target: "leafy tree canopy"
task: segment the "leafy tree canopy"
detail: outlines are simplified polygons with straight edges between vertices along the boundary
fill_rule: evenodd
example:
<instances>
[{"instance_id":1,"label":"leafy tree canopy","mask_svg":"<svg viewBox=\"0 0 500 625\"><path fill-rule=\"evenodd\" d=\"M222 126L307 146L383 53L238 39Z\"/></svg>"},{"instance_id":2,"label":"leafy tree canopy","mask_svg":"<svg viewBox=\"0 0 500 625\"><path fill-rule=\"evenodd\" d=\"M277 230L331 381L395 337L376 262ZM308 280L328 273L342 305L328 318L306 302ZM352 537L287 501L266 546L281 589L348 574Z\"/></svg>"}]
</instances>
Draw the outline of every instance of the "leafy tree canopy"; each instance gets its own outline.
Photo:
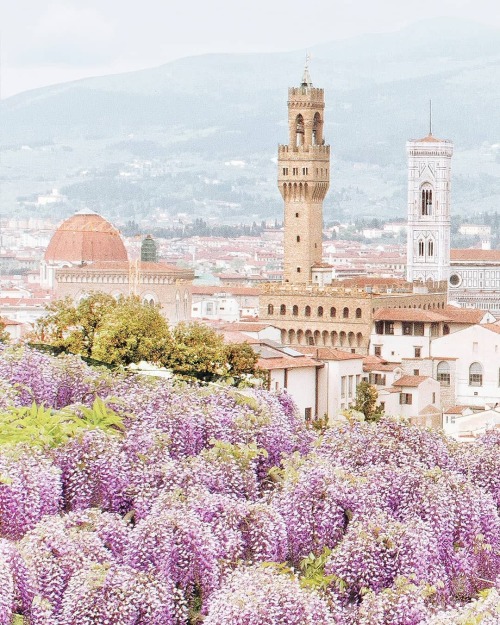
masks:
<instances>
[{"instance_id":1,"label":"leafy tree canopy","mask_svg":"<svg viewBox=\"0 0 500 625\"><path fill-rule=\"evenodd\" d=\"M362 381L358 386L356 390L356 400L352 407L353 410L363 413L367 421L378 421L382 415L382 410L380 406L377 406L378 393L375 387L366 381Z\"/></svg>"},{"instance_id":2,"label":"leafy tree canopy","mask_svg":"<svg viewBox=\"0 0 500 625\"><path fill-rule=\"evenodd\" d=\"M75 305L70 298L55 301L47 307L47 315L39 320L34 336L36 340L61 350L115 365L125 365L145 361L164 366L181 376L206 381L233 378L254 373L258 357L248 344L225 344L222 336L211 328L199 323L181 323L170 329L159 308L143 304L137 297L120 298L117 302L111 295L95 292Z\"/></svg>"}]
</instances>

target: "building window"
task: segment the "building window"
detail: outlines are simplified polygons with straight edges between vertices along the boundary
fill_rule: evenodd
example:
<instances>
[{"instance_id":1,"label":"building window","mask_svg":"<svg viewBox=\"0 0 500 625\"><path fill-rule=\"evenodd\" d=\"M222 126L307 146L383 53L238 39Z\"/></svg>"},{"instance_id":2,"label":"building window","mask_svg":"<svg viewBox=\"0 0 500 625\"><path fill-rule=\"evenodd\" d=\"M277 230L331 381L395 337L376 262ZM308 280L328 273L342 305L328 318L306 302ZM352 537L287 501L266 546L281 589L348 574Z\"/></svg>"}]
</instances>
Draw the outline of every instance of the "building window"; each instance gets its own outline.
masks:
<instances>
[{"instance_id":1,"label":"building window","mask_svg":"<svg viewBox=\"0 0 500 625\"><path fill-rule=\"evenodd\" d=\"M374 355L377 356L381 357L381 350L382 346L380 345L374 345Z\"/></svg>"},{"instance_id":2,"label":"building window","mask_svg":"<svg viewBox=\"0 0 500 625\"><path fill-rule=\"evenodd\" d=\"M286 305L282 304L280 307L280 315L285 315L286 313Z\"/></svg>"},{"instance_id":3,"label":"building window","mask_svg":"<svg viewBox=\"0 0 500 625\"><path fill-rule=\"evenodd\" d=\"M415 376L419 376L420 374L420 373L419 369L414 369L413 371L413 375Z\"/></svg>"},{"instance_id":4,"label":"building window","mask_svg":"<svg viewBox=\"0 0 500 625\"><path fill-rule=\"evenodd\" d=\"M450 367L448 362L442 361L437 364L437 381L439 381L441 386L450 386Z\"/></svg>"},{"instance_id":5,"label":"building window","mask_svg":"<svg viewBox=\"0 0 500 625\"><path fill-rule=\"evenodd\" d=\"M321 306L319 306L317 310L317 316L319 317L323 317L323 307Z\"/></svg>"},{"instance_id":6,"label":"building window","mask_svg":"<svg viewBox=\"0 0 500 625\"><path fill-rule=\"evenodd\" d=\"M382 321L376 321L375 324L375 333L381 335L383 334L384 326L384 322Z\"/></svg>"},{"instance_id":7,"label":"building window","mask_svg":"<svg viewBox=\"0 0 500 625\"><path fill-rule=\"evenodd\" d=\"M419 257L424 257L424 241L419 241L418 246L418 253Z\"/></svg>"},{"instance_id":8,"label":"building window","mask_svg":"<svg viewBox=\"0 0 500 625\"><path fill-rule=\"evenodd\" d=\"M434 243L433 241L429 241L428 244L428 255L429 257L433 257L434 255Z\"/></svg>"},{"instance_id":9,"label":"building window","mask_svg":"<svg viewBox=\"0 0 500 625\"><path fill-rule=\"evenodd\" d=\"M294 175L298 175L299 173L299 169L298 167L294 167L293 169L292 167L292 174Z\"/></svg>"},{"instance_id":10,"label":"building window","mask_svg":"<svg viewBox=\"0 0 500 625\"><path fill-rule=\"evenodd\" d=\"M299 267L297 267L297 273L300 273L301 272L301 268Z\"/></svg>"},{"instance_id":11,"label":"building window","mask_svg":"<svg viewBox=\"0 0 500 625\"><path fill-rule=\"evenodd\" d=\"M335 318L336 316L336 309L335 307L331 307L330 310L330 317Z\"/></svg>"},{"instance_id":12,"label":"building window","mask_svg":"<svg viewBox=\"0 0 500 625\"><path fill-rule=\"evenodd\" d=\"M373 372L369 374L369 383L378 386L384 386L386 383L386 376L385 374L377 373L373 373Z\"/></svg>"},{"instance_id":13,"label":"building window","mask_svg":"<svg viewBox=\"0 0 500 625\"><path fill-rule=\"evenodd\" d=\"M435 322L434 321L431 325L430 332L432 337L438 336L439 334L439 324Z\"/></svg>"},{"instance_id":14,"label":"building window","mask_svg":"<svg viewBox=\"0 0 500 625\"><path fill-rule=\"evenodd\" d=\"M361 308L357 308L355 314L356 318L359 319L362 317L362 313Z\"/></svg>"},{"instance_id":15,"label":"building window","mask_svg":"<svg viewBox=\"0 0 500 625\"><path fill-rule=\"evenodd\" d=\"M412 405L412 394L410 393L401 393L400 396L400 405Z\"/></svg>"},{"instance_id":16,"label":"building window","mask_svg":"<svg viewBox=\"0 0 500 625\"><path fill-rule=\"evenodd\" d=\"M351 397L352 397L353 393L354 377L355 376L351 375L348 378L348 396Z\"/></svg>"},{"instance_id":17,"label":"building window","mask_svg":"<svg viewBox=\"0 0 500 625\"><path fill-rule=\"evenodd\" d=\"M288 175L288 169L287 167L283 167L282 171L283 175Z\"/></svg>"},{"instance_id":18,"label":"building window","mask_svg":"<svg viewBox=\"0 0 500 625\"><path fill-rule=\"evenodd\" d=\"M344 398L346 394L346 376L342 376L341 379L341 397Z\"/></svg>"},{"instance_id":19,"label":"building window","mask_svg":"<svg viewBox=\"0 0 500 625\"><path fill-rule=\"evenodd\" d=\"M305 167L303 168L302 169L302 174L304 175L308 175L308 169L309 168Z\"/></svg>"},{"instance_id":20,"label":"building window","mask_svg":"<svg viewBox=\"0 0 500 625\"><path fill-rule=\"evenodd\" d=\"M420 358L421 356L421 347L417 346L415 346L414 349L414 357L416 358Z\"/></svg>"},{"instance_id":21,"label":"building window","mask_svg":"<svg viewBox=\"0 0 500 625\"><path fill-rule=\"evenodd\" d=\"M295 215L296 219L297 218L299 217L299 213L297 212Z\"/></svg>"},{"instance_id":22,"label":"building window","mask_svg":"<svg viewBox=\"0 0 500 625\"><path fill-rule=\"evenodd\" d=\"M292 315L294 316L298 316L298 306L296 305L294 305L292 311Z\"/></svg>"},{"instance_id":23,"label":"building window","mask_svg":"<svg viewBox=\"0 0 500 625\"><path fill-rule=\"evenodd\" d=\"M384 334L389 335L394 335L394 322L392 321L385 321L384 324Z\"/></svg>"},{"instance_id":24,"label":"building window","mask_svg":"<svg viewBox=\"0 0 500 625\"><path fill-rule=\"evenodd\" d=\"M432 404L435 404L436 402L436 394L434 391L432 394Z\"/></svg>"},{"instance_id":25,"label":"building window","mask_svg":"<svg viewBox=\"0 0 500 625\"><path fill-rule=\"evenodd\" d=\"M305 315L306 317L310 317L311 315L311 308L308 304L305 308Z\"/></svg>"},{"instance_id":26,"label":"building window","mask_svg":"<svg viewBox=\"0 0 500 625\"><path fill-rule=\"evenodd\" d=\"M450 328L448 324L444 324L443 329L443 335L447 335L450 334Z\"/></svg>"},{"instance_id":27,"label":"building window","mask_svg":"<svg viewBox=\"0 0 500 625\"><path fill-rule=\"evenodd\" d=\"M296 238L296 242L300 243L300 237L299 234Z\"/></svg>"},{"instance_id":28,"label":"building window","mask_svg":"<svg viewBox=\"0 0 500 625\"><path fill-rule=\"evenodd\" d=\"M481 363L475 362L470 365L469 370L469 386L482 386L483 382L483 369Z\"/></svg>"},{"instance_id":29,"label":"building window","mask_svg":"<svg viewBox=\"0 0 500 625\"><path fill-rule=\"evenodd\" d=\"M312 415L312 408L310 407L306 408L304 413L306 422L307 421L311 421Z\"/></svg>"},{"instance_id":30,"label":"building window","mask_svg":"<svg viewBox=\"0 0 500 625\"><path fill-rule=\"evenodd\" d=\"M272 304L268 304L268 311L267 309L268 315L273 315L274 313L274 306Z\"/></svg>"},{"instance_id":31,"label":"building window","mask_svg":"<svg viewBox=\"0 0 500 625\"><path fill-rule=\"evenodd\" d=\"M428 188L422 189L421 200L421 213L424 217L432 214L432 190Z\"/></svg>"},{"instance_id":32,"label":"building window","mask_svg":"<svg viewBox=\"0 0 500 625\"><path fill-rule=\"evenodd\" d=\"M348 318L349 316L349 308L345 307L343 310L343 318Z\"/></svg>"}]
</instances>

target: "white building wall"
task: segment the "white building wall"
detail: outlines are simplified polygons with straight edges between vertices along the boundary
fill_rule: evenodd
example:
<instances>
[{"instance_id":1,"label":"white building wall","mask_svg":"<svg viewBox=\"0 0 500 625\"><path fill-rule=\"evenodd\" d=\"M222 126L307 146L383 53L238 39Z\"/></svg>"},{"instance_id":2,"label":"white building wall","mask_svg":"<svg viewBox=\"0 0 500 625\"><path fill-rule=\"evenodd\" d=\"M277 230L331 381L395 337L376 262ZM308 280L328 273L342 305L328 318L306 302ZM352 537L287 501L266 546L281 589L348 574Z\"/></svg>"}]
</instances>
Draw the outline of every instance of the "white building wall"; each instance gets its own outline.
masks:
<instances>
[{"instance_id":1,"label":"white building wall","mask_svg":"<svg viewBox=\"0 0 500 625\"><path fill-rule=\"evenodd\" d=\"M441 356L457 358L456 367L456 401L458 405L483 406L488 403L493 405L500 401L500 334L490 330L480 325L475 325L459 332L439 338L433 341L431 348L431 354L436 357ZM470 368L473 363L480 363L482 368L482 379L480 384L475 383L471 384L470 375Z\"/></svg>"}]
</instances>

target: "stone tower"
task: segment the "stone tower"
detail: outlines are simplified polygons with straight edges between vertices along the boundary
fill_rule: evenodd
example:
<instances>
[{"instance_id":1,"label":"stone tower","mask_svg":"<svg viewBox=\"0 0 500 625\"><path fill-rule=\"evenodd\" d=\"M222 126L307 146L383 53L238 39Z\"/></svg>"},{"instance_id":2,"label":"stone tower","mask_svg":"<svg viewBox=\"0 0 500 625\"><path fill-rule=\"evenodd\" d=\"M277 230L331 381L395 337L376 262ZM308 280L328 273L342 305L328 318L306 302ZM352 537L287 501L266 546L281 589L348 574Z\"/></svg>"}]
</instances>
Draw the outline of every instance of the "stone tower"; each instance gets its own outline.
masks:
<instances>
[{"instance_id":1,"label":"stone tower","mask_svg":"<svg viewBox=\"0 0 500 625\"><path fill-rule=\"evenodd\" d=\"M289 141L288 145L280 145L278 156L278 185L284 201L284 282L299 284L310 284L312 268L322 262L323 201L329 186L330 147L326 145L323 137L324 115L324 89L313 88L306 61L304 73L300 86L288 88L288 111Z\"/></svg>"},{"instance_id":2,"label":"stone tower","mask_svg":"<svg viewBox=\"0 0 500 625\"><path fill-rule=\"evenodd\" d=\"M411 282L418 280L424 282L429 280L436 281L448 281L450 265L450 198L451 176L451 159L453 152L452 141L437 139L430 133L422 139L407 141L408 167L408 228L407 251L407 280Z\"/></svg>"}]
</instances>

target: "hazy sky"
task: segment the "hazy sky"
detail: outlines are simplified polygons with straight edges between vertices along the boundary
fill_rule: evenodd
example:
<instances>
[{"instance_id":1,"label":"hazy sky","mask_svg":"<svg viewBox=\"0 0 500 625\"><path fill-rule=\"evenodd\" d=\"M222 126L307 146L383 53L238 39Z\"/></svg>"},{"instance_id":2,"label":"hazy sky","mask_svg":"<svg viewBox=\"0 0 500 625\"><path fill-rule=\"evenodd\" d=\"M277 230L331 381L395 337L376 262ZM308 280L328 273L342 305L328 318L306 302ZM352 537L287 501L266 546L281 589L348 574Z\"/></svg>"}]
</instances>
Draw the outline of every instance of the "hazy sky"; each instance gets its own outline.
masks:
<instances>
[{"instance_id":1,"label":"hazy sky","mask_svg":"<svg viewBox=\"0 0 500 625\"><path fill-rule=\"evenodd\" d=\"M86 77L155 66L183 56L212 52L284 51L304 48L319 43L363 33L391 31L426 17L450 16L466 18L500 28L500 3L496 0L420 0L416 3L392 0L176 0L0 0L1 56L1 94L4 98L15 93L40 86Z\"/></svg>"}]
</instances>

